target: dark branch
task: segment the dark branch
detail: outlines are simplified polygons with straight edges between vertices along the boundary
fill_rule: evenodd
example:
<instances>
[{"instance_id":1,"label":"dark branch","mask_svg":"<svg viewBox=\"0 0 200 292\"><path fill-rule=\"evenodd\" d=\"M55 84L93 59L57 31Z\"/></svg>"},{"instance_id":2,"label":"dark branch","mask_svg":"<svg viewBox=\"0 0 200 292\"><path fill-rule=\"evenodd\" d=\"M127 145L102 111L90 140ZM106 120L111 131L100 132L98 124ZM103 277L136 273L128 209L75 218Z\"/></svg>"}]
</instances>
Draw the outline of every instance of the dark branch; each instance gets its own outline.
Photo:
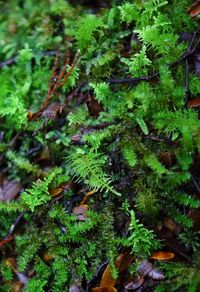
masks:
<instances>
[{"instance_id":1,"label":"dark branch","mask_svg":"<svg viewBox=\"0 0 200 292\"><path fill-rule=\"evenodd\" d=\"M134 78L116 79L109 79L108 82L110 84L136 84L141 81L146 81L148 82L154 79L159 77L159 72L155 72L155 73L151 75L138 77ZM200 37L197 41L194 47L192 49L192 46L194 42L196 36L200 30L199 28L194 34L193 38L189 47L188 51L183 54L178 60L167 65L169 69L170 68L173 68L189 58L189 57L195 53L200 42Z\"/></svg>"}]
</instances>

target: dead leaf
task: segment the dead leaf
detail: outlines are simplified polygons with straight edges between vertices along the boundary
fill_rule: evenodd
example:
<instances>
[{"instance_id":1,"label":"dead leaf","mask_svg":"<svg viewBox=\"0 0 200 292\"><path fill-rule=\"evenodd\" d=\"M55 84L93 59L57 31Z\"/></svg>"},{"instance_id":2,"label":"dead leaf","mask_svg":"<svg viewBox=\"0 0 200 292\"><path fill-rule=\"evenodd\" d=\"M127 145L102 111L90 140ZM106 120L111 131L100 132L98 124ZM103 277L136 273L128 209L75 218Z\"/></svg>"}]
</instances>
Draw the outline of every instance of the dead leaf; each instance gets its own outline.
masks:
<instances>
[{"instance_id":1,"label":"dead leaf","mask_svg":"<svg viewBox=\"0 0 200 292\"><path fill-rule=\"evenodd\" d=\"M88 197L96 193L98 191L95 189L92 190L86 193L83 199L80 204L82 205L86 203L88 199Z\"/></svg>"},{"instance_id":2,"label":"dead leaf","mask_svg":"<svg viewBox=\"0 0 200 292\"><path fill-rule=\"evenodd\" d=\"M8 201L6 202L13 200L17 195L21 189L21 184L17 181L14 180L10 181L5 180L3 184L4 185L0 187L0 201Z\"/></svg>"},{"instance_id":3,"label":"dead leaf","mask_svg":"<svg viewBox=\"0 0 200 292\"><path fill-rule=\"evenodd\" d=\"M46 252L42 255L44 256L42 257L45 262L48 262L54 259L54 256L49 254L50 253Z\"/></svg>"},{"instance_id":4,"label":"dead leaf","mask_svg":"<svg viewBox=\"0 0 200 292\"><path fill-rule=\"evenodd\" d=\"M181 226L175 223L171 218L165 217L164 220L164 225L166 228L172 232L173 232L177 235L179 234L181 230Z\"/></svg>"},{"instance_id":5,"label":"dead leaf","mask_svg":"<svg viewBox=\"0 0 200 292\"><path fill-rule=\"evenodd\" d=\"M192 108L195 107L199 107L200 105L200 98L196 98L198 99L194 99L188 102L187 105L187 106Z\"/></svg>"},{"instance_id":6,"label":"dead leaf","mask_svg":"<svg viewBox=\"0 0 200 292\"><path fill-rule=\"evenodd\" d=\"M11 258L6 258L5 261L5 265L9 267L16 273L18 272L16 268L16 261L14 257L9 257Z\"/></svg>"},{"instance_id":7,"label":"dead leaf","mask_svg":"<svg viewBox=\"0 0 200 292\"><path fill-rule=\"evenodd\" d=\"M113 287L116 283L116 279L113 278L111 268L109 264L108 264L102 276L102 278L100 282L100 287Z\"/></svg>"},{"instance_id":8,"label":"dead leaf","mask_svg":"<svg viewBox=\"0 0 200 292\"><path fill-rule=\"evenodd\" d=\"M73 210L73 214L77 217L77 219L81 221L85 221L87 217L87 215L88 205L86 204L82 204L84 205L79 205L79 206L74 208Z\"/></svg>"},{"instance_id":9,"label":"dead leaf","mask_svg":"<svg viewBox=\"0 0 200 292\"><path fill-rule=\"evenodd\" d=\"M53 197L59 195L62 191L63 193L63 188L58 187L58 188L53 189L49 190L49 192L51 195Z\"/></svg>"},{"instance_id":10,"label":"dead leaf","mask_svg":"<svg viewBox=\"0 0 200 292\"><path fill-rule=\"evenodd\" d=\"M173 160L173 156L171 152L167 151L160 154L160 159L162 163L165 167L169 167L172 166Z\"/></svg>"},{"instance_id":11,"label":"dead leaf","mask_svg":"<svg viewBox=\"0 0 200 292\"><path fill-rule=\"evenodd\" d=\"M171 252L159 251L158 251L154 253L153 254L150 258L155 260L164 261L173 259L175 256L175 254Z\"/></svg>"},{"instance_id":12,"label":"dead leaf","mask_svg":"<svg viewBox=\"0 0 200 292\"><path fill-rule=\"evenodd\" d=\"M117 292L118 290L114 287L110 287L104 286L106 287L97 287L92 289L93 292Z\"/></svg>"},{"instance_id":13,"label":"dead leaf","mask_svg":"<svg viewBox=\"0 0 200 292\"><path fill-rule=\"evenodd\" d=\"M171 218L164 217L166 218L164 218L164 222L165 228L166 226L169 230L174 231L174 230L176 226L176 225Z\"/></svg>"},{"instance_id":14,"label":"dead leaf","mask_svg":"<svg viewBox=\"0 0 200 292\"><path fill-rule=\"evenodd\" d=\"M12 284L11 292L18 292L22 291L22 290L24 286L20 281L17 281Z\"/></svg>"},{"instance_id":15,"label":"dead leaf","mask_svg":"<svg viewBox=\"0 0 200 292\"><path fill-rule=\"evenodd\" d=\"M195 17L200 14L200 1L198 0L192 4L188 10L188 12L191 17Z\"/></svg>"},{"instance_id":16,"label":"dead leaf","mask_svg":"<svg viewBox=\"0 0 200 292\"><path fill-rule=\"evenodd\" d=\"M165 278L164 274L162 272L155 268L154 268L149 272L148 277L149 277L153 280L158 281L164 280Z\"/></svg>"},{"instance_id":17,"label":"dead leaf","mask_svg":"<svg viewBox=\"0 0 200 292\"><path fill-rule=\"evenodd\" d=\"M139 265L138 270L138 272L141 277L143 277L147 276L152 269L153 269L153 265L147 260L145 260Z\"/></svg>"},{"instance_id":18,"label":"dead leaf","mask_svg":"<svg viewBox=\"0 0 200 292\"><path fill-rule=\"evenodd\" d=\"M47 119L51 119L54 120L61 112L62 114L63 107L57 102L55 102L49 105L48 106L43 112L41 116Z\"/></svg>"},{"instance_id":19,"label":"dead leaf","mask_svg":"<svg viewBox=\"0 0 200 292\"><path fill-rule=\"evenodd\" d=\"M127 253L123 253L118 256L115 263L116 267L117 268L119 272L121 272L127 269L131 264L134 258L134 256L129 252L125 252Z\"/></svg>"},{"instance_id":20,"label":"dead leaf","mask_svg":"<svg viewBox=\"0 0 200 292\"><path fill-rule=\"evenodd\" d=\"M128 291L137 290L144 282L144 278L139 276L137 276L134 280L130 282L125 286L125 290Z\"/></svg>"},{"instance_id":21,"label":"dead leaf","mask_svg":"<svg viewBox=\"0 0 200 292\"><path fill-rule=\"evenodd\" d=\"M83 139L82 135L76 134L77 135L73 135L71 138L71 143L75 145L85 145L86 143Z\"/></svg>"},{"instance_id":22,"label":"dead leaf","mask_svg":"<svg viewBox=\"0 0 200 292\"><path fill-rule=\"evenodd\" d=\"M33 116L33 113L31 111L27 111L27 114L28 120L31 120Z\"/></svg>"},{"instance_id":23,"label":"dead leaf","mask_svg":"<svg viewBox=\"0 0 200 292\"><path fill-rule=\"evenodd\" d=\"M96 117L98 117L100 112L102 111L102 107L100 103L98 102L94 96L88 95L86 101L86 102L88 109L90 115Z\"/></svg>"}]
</instances>

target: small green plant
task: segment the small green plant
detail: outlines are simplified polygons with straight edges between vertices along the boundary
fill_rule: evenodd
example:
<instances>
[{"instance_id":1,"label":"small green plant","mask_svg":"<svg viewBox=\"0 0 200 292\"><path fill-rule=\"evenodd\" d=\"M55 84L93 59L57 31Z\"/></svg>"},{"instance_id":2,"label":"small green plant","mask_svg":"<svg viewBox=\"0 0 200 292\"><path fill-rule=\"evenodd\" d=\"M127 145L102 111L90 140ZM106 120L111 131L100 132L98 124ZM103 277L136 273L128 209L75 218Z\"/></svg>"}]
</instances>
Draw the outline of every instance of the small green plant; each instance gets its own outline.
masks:
<instances>
[{"instance_id":1,"label":"small green plant","mask_svg":"<svg viewBox=\"0 0 200 292\"><path fill-rule=\"evenodd\" d=\"M193 213L198 214L200 208L199 191L199 154L200 146L199 99L200 89L198 73L199 41L198 18L191 18L187 11L191 4L190 0L177 1L155 0L139 1L92 1L92 6L88 8L88 1L55 0L38 2L32 1L9 0L1 3L0 30L0 95L0 158L1 164L0 187L0 247L2 251L0 258L0 286L3 291L11 291L18 281L24 291L67 291L75 283L85 290L93 289L101 280L99 275L103 273L102 264L109 262L114 278L118 279L115 285L117 289L124 289L125 282L121 284L116 260L121 252L133 255L132 272L137 269L137 263L148 258L155 250L171 248L167 240L160 241L155 237L167 229L166 218L171 218L173 227L167 233L186 251L185 262L181 261L184 253L175 247L177 262L157 264L164 271L166 278L154 291L181 291L199 291L199 231ZM8 182L19 182L20 191L8 188ZM15 200L6 200L11 191ZM20 275L27 281L20 280Z\"/></svg>"}]
</instances>

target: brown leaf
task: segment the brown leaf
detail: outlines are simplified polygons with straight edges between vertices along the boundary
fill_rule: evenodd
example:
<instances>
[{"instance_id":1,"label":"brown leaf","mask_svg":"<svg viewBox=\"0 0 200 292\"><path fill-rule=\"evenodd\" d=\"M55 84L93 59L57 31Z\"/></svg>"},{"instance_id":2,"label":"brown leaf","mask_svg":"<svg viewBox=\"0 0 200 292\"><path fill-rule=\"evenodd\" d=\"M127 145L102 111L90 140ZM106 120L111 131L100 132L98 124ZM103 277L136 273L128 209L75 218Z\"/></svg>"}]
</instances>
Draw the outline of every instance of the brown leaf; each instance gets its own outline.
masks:
<instances>
[{"instance_id":1,"label":"brown leaf","mask_svg":"<svg viewBox=\"0 0 200 292\"><path fill-rule=\"evenodd\" d=\"M58 102L55 102L51 104L43 111L42 116L43 117L47 119L51 119L53 120L61 113L63 108L62 107Z\"/></svg>"},{"instance_id":2,"label":"brown leaf","mask_svg":"<svg viewBox=\"0 0 200 292\"><path fill-rule=\"evenodd\" d=\"M191 17L195 17L200 14L200 1L198 0L196 1L192 4L188 10L188 12Z\"/></svg>"},{"instance_id":3,"label":"brown leaf","mask_svg":"<svg viewBox=\"0 0 200 292\"><path fill-rule=\"evenodd\" d=\"M49 190L49 192L51 195L53 197L59 195L62 191L63 193L63 188L58 187L58 188L53 189Z\"/></svg>"},{"instance_id":4,"label":"brown leaf","mask_svg":"<svg viewBox=\"0 0 200 292\"><path fill-rule=\"evenodd\" d=\"M118 256L115 263L116 267L117 268L119 272L121 272L127 269L131 264L134 258L134 257L130 252L126 252L126 253L123 254L123 253Z\"/></svg>"},{"instance_id":5,"label":"brown leaf","mask_svg":"<svg viewBox=\"0 0 200 292\"><path fill-rule=\"evenodd\" d=\"M130 282L125 286L125 290L128 291L136 290L137 289L143 284L144 280L144 278L139 276L137 276L134 280Z\"/></svg>"},{"instance_id":6,"label":"brown leaf","mask_svg":"<svg viewBox=\"0 0 200 292\"><path fill-rule=\"evenodd\" d=\"M22 291L22 290L24 286L20 281L17 281L12 284L11 292L18 292Z\"/></svg>"},{"instance_id":7,"label":"brown leaf","mask_svg":"<svg viewBox=\"0 0 200 292\"><path fill-rule=\"evenodd\" d=\"M167 167L168 167L172 166L173 160L173 156L171 152L167 151L162 153L161 152L160 159L163 165Z\"/></svg>"},{"instance_id":8,"label":"brown leaf","mask_svg":"<svg viewBox=\"0 0 200 292\"><path fill-rule=\"evenodd\" d=\"M102 287L97 287L92 289L92 292L117 292L118 290L114 287L109 287L106 286Z\"/></svg>"},{"instance_id":9,"label":"brown leaf","mask_svg":"<svg viewBox=\"0 0 200 292\"><path fill-rule=\"evenodd\" d=\"M102 107L98 101L96 100L94 96L88 95L87 99L86 101L89 113L91 116L98 117L100 112L102 111Z\"/></svg>"},{"instance_id":10,"label":"brown leaf","mask_svg":"<svg viewBox=\"0 0 200 292\"><path fill-rule=\"evenodd\" d=\"M162 272L155 268L154 268L149 272L148 276L153 280L158 281L164 280L165 278L164 274Z\"/></svg>"},{"instance_id":11,"label":"brown leaf","mask_svg":"<svg viewBox=\"0 0 200 292\"><path fill-rule=\"evenodd\" d=\"M173 232L177 235L180 233L181 229L180 225L176 224L171 218L165 217L164 219L164 223L165 227L169 229L169 230Z\"/></svg>"},{"instance_id":12,"label":"brown leaf","mask_svg":"<svg viewBox=\"0 0 200 292\"><path fill-rule=\"evenodd\" d=\"M31 120L33 116L33 113L31 111L27 111L27 114L28 120Z\"/></svg>"},{"instance_id":13,"label":"brown leaf","mask_svg":"<svg viewBox=\"0 0 200 292\"><path fill-rule=\"evenodd\" d=\"M116 281L117 280L113 278L110 265L108 264L103 274L102 278L100 282L100 287L113 287L115 285Z\"/></svg>"},{"instance_id":14,"label":"brown leaf","mask_svg":"<svg viewBox=\"0 0 200 292\"><path fill-rule=\"evenodd\" d=\"M17 195L21 189L21 184L18 182L14 180L10 181L6 181L5 179L3 186L0 187L0 201L10 201L14 199Z\"/></svg>"},{"instance_id":15,"label":"brown leaf","mask_svg":"<svg viewBox=\"0 0 200 292\"><path fill-rule=\"evenodd\" d=\"M80 204L83 205L87 202L89 196L90 196L96 193L98 191L94 189L86 193L83 199Z\"/></svg>"},{"instance_id":16,"label":"brown leaf","mask_svg":"<svg viewBox=\"0 0 200 292\"><path fill-rule=\"evenodd\" d=\"M164 220L164 224L169 230L174 231L174 228L175 230L176 225L171 218L169 218L165 217Z\"/></svg>"},{"instance_id":17,"label":"brown leaf","mask_svg":"<svg viewBox=\"0 0 200 292\"><path fill-rule=\"evenodd\" d=\"M81 221L85 221L87 217L87 215L88 205L86 204L82 204L84 205L81 205L77 207L76 206L73 210L73 214L76 215L77 219Z\"/></svg>"},{"instance_id":18,"label":"brown leaf","mask_svg":"<svg viewBox=\"0 0 200 292\"><path fill-rule=\"evenodd\" d=\"M193 107L191 108L195 107L199 107L200 105L200 98L196 98L198 99L194 99L188 102L187 105L189 107Z\"/></svg>"},{"instance_id":19,"label":"brown leaf","mask_svg":"<svg viewBox=\"0 0 200 292\"><path fill-rule=\"evenodd\" d=\"M16 268L16 261L14 257L9 257L11 258L6 258L5 261L5 265L9 267L16 273L18 272Z\"/></svg>"},{"instance_id":20,"label":"brown leaf","mask_svg":"<svg viewBox=\"0 0 200 292\"><path fill-rule=\"evenodd\" d=\"M43 255L43 260L46 262L48 262L54 259L54 256L52 255L47 252L46 251Z\"/></svg>"},{"instance_id":21,"label":"brown leaf","mask_svg":"<svg viewBox=\"0 0 200 292\"><path fill-rule=\"evenodd\" d=\"M175 257L175 254L171 252L159 251L156 252L155 251L151 257L151 259L162 261L170 260Z\"/></svg>"}]
</instances>

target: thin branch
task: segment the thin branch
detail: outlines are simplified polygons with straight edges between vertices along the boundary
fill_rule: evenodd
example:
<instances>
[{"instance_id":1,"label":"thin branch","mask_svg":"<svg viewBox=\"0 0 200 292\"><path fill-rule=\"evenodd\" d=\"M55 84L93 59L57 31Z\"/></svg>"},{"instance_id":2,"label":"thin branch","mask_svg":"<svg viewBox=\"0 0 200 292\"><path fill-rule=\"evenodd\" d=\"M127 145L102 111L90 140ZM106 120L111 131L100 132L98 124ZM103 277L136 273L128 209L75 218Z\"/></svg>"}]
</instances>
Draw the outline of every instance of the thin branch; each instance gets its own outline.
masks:
<instances>
[{"instance_id":1,"label":"thin branch","mask_svg":"<svg viewBox=\"0 0 200 292\"><path fill-rule=\"evenodd\" d=\"M16 61L17 56L13 56L15 57L12 57L9 59L1 62L0 64L0 68L1 68L7 65L8 66L14 64Z\"/></svg>"},{"instance_id":2,"label":"thin branch","mask_svg":"<svg viewBox=\"0 0 200 292\"><path fill-rule=\"evenodd\" d=\"M11 225L10 229L7 235L7 237L10 236L12 236L17 226L23 217L24 215L24 213L20 213L20 215L16 218L15 222Z\"/></svg>"},{"instance_id":3,"label":"thin branch","mask_svg":"<svg viewBox=\"0 0 200 292\"><path fill-rule=\"evenodd\" d=\"M48 106L53 96L60 87L62 87L67 80L71 75L76 65L78 60L79 52L77 52L75 56L71 66L68 72L66 73L67 66L69 65L70 58L70 54L68 51L66 54L64 65L60 73L56 72L58 71L58 64L60 56L60 52L58 52L55 59L54 63L53 70L49 84L47 96L45 100L41 106L38 112L34 113L31 118L32 120L36 119L41 116L44 111Z\"/></svg>"},{"instance_id":4,"label":"thin branch","mask_svg":"<svg viewBox=\"0 0 200 292\"><path fill-rule=\"evenodd\" d=\"M190 93L189 84L189 64L188 59L185 59L185 100L186 98L185 102L187 102L188 97ZM200 30L200 27L193 35L193 36L188 49L187 52L190 52L191 51L196 37ZM198 47L196 46L195 46L196 48ZM198 45L198 40L197 43Z\"/></svg>"},{"instance_id":5,"label":"thin branch","mask_svg":"<svg viewBox=\"0 0 200 292\"><path fill-rule=\"evenodd\" d=\"M159 72L155 72L155 73L151 75L138 77L134 78L116 79L109 79L108 82L110 84L136 84L141 81L146 81L148 82L158 77L159 77L160 73ZM192 46L196 37L196 36L200 30L199 28L194 34L193 39L187 52L186 52L177 60L167 65L169 69L170 68L174 68L175 67L184 61L188 59L191 55L195 53L200 42L200 37L197 41L192 50L191 48Z\"/></svg>"},{"instance_id":6,"label":"thin branch","mask_svg":"<svg viewBox=\"0 0 200 292\"><path fill-rule=\"evenodd\" d=\"M191 178L191 179L195 187L199 194L200 194L200 187L196 180L192 175Z\"/></svg>"}]
</instances>

